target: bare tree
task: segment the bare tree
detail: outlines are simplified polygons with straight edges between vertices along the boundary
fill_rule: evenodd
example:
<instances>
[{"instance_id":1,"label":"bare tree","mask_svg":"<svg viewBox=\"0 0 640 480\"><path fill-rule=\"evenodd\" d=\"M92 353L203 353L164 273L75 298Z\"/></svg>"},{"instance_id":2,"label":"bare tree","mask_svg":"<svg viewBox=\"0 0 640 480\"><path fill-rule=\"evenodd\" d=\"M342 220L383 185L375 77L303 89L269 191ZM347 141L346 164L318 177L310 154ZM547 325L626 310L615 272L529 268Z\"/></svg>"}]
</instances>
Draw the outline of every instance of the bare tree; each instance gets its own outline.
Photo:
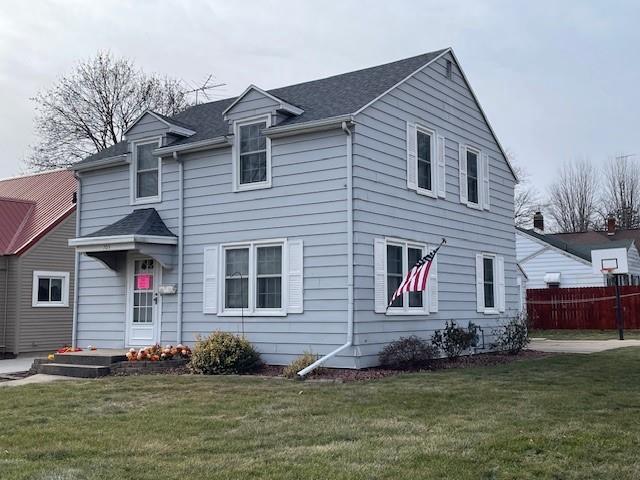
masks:
<instances>
[{"instance_id":1,"label":"bare tree","mask_svg":"<svg viewBox=\"0 0 640 480\"><path fill-rule=\"evenodd\" d=\"M531 182L530 176L526 170L515 161L515 156L508 150L507 155L512 165L519 180L514 189L514 218L516 226L524 228L530 227L532 222L533 216L538 210L542 209L543 205L538 189Z\"/></svg>"},{"instance_id":2,"label":"bare tree","mask_svg":"<svg viewBox=\"0 0 640 480\"><path fill-rule=\"evenodd\" d=\"M621 155L609 160L603 168L603 177L601 215L604 220L610 214L614 215L618 226L623 229L640 228L640 172L639 167L630 155Z\"/></svg>"},{"instance_id":3,"label":"bare tree","mask_svg":"<svg viewBox=\"0 0 640 480\"><path fill-rule=\"evenodd\" d=\"M35 129L40 141L34 148L26 163L31 169L44 170L68 165L120 141L125 131L140 114L148 108L164 115L174 115L190 105L187 93L180 81L169 77L143 73L128 59L114 57L110 52L99 52L95 57L79 63L73 72L61 78L50 88L37 94L32 100L36 103Z\"/></svg>"},{"instance_id":4,"label":"bare tree","mask_svg":"<svg viewBox=\"0 0 640 480\"><path fill-rule=\"evenodd\" d=\"M577 160L562 165L558 172L556 180L549 188L549 195L548 210L559 232L581 232L586 231L593 226L596 220L598 205L598 176L596 170L588 160Z\"/></svg>"}]
</instances>

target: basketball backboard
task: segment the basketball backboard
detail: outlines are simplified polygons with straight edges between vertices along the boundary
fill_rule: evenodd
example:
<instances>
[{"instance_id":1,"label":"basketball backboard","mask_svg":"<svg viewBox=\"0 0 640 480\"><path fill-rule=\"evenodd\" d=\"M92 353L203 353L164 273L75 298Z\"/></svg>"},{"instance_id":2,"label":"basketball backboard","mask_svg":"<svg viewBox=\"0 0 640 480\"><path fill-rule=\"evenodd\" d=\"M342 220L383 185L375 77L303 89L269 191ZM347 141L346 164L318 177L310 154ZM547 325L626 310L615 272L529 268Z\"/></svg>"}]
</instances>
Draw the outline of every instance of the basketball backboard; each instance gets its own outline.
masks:
<instances>
[{"instance_id":1,"label":"basketball backboard","mask_svg":"<svg viewBox=\"0 0 640 480\"><path fill-rule=\"evenodd\" d=\"M608 249L599 249L591 251L593 273L598 274L604 273L617 274L627 274L628 270L627 249L623 248L610 248Z\"/></svg>"}]
</instances>

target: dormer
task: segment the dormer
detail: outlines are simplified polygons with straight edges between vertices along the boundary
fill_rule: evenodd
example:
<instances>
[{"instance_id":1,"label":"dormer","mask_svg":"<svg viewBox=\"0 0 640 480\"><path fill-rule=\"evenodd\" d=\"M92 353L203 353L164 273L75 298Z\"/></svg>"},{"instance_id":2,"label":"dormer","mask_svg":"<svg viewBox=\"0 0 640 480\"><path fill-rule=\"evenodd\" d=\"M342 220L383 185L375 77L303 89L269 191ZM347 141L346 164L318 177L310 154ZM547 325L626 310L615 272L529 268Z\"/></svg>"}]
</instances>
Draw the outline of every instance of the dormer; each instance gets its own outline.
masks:
<instances>
[{"instance_id":1,"label":"dormer","mask_svg":"<svg viewBox=\"0 0 640 480\"><path fill-rule=\"evenodd\" d=\"M265 91L254 85L251 85L228 107L223 112L224 119L230 124L230 132L235 121L263 115L270 115L270 125L273 126L283 120L292 116L300 115L305 112L300 108L285 101Z\"/></svg>"},{"instance_id":2,"label":"dormer","mask_svg":"<svg viewBox=\"0 0 640 480\"><path fill-rule=\"evenodd\" d=\"M233 135L232 155L233 159L233 191L239 191L271 188L271 139L265 135L265 130L293 116L301 115L303 110L251 84L223 113L224 120L228 122L229 128L229 133Z\"/></svg>"},{"instance_id":3,"label":"dormer","mask_svg":"<svg viewBox=\"0 0 640 480\"><path fill-rule=\"evenodd\" d=\"M197 133L186 125L158 113L148 110L138 117L124 133L124 138L128 143L130 170L130 199L132 205L139 205L162 202L162 163L161 158L153 155L153 150L171 143L179 139L192 136Z\"/></svg>"}]
</instances>

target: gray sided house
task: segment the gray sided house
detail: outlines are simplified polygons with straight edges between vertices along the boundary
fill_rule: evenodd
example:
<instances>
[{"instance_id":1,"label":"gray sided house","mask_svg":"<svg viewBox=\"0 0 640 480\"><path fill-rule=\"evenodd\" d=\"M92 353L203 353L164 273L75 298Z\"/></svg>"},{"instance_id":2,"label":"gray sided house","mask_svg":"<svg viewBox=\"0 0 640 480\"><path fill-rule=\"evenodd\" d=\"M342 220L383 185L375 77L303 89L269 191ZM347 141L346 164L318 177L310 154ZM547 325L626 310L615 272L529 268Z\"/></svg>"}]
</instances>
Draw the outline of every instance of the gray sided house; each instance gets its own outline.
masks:
<instances>
[{"instance_id":1,"label":"gray sided house","mask_svg":"<svg viewBox=\"0 0 640 480\"><path fill-rule=\"evenodd\" d=\"M49 351L71 343L72 334L75 253L67 244L75 234L75 203L76 181L71 171L55 171L46 173L0 180L0 358L7 354Z\"/></svg>"},{"instance_id":2,"label":"gray sided house","mask_svg":"<svg viewBox=\"0 0 640 480\"><path fill-rule=\"evenodd\" d=\"M74 339L76 345L118 348L155 343L194 342L197 335L222 330L245 335L258 349L267 363L284 364L306 351L328 356L327 365L360 369L377 364L377 354L389 341L413 334L428 337L452 318L465 327L470 320L488 332L518 310L513 212L514 174L452 50L446 49L372 68L268 91L251 86L239 97L194 106L170 119L148 111L130 128L122 142L73 166L80 179L77 238L69 242L78 252L78 289ZM406 294L386 310L389 297L413 263L444 238L448 240L433 266L425 294Z\"/></svg>"}]
</instances>

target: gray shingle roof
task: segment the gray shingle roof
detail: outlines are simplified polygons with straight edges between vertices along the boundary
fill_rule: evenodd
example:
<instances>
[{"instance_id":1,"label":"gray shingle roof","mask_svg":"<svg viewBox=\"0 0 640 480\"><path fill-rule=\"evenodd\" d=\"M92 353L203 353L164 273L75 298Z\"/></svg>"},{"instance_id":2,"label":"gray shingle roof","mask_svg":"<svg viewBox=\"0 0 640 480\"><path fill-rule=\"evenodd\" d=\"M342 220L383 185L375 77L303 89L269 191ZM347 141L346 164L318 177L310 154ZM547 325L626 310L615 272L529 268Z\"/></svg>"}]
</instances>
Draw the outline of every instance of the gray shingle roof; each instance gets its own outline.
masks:
<instances>
[{"instance_id":1,"label":"gray shingle roof","mask_svg":"<svg viewBox=\"0 0 640 480\"><path fill-rule=\"evenodd\" d=\"M326 78L269 90L268 93L304 110L301 115L291 117L278 125L290 125L319 120L353 113L443 53L447 49L443 49L394 62ZM196 131L195 135L177 140L171 145L186 144L222 136L228 134L228 123L224 120L222 112L235 101L237 97L193 106L172 117L162 117L168 121ZM83 163L127 153L126 141L113 146L81 161Z\"/></svg>"},{"instance_id":2,"label":"gray shingle roof","mask_svg":"<svg viewBox=\"0 0 640 480\"><path fill-rule=\"evenodd\" d=\"M569 242L559 239L557 234L542 234L530 229L516 228L518 230L559 249L590 262L591 260L591 251L594 250L609 248L624 248L629 249L634 242L632 239L625 240L611 240L605 237L600 242L594 243L587 243Z\"/></svg>"},{"instance_id":3,"label":"gray shingle roof","mask_svg":"<svg viewBox=\"0 0 640 480\"><path fill-rule=\"evenodd\" d=\"M85 236L86 237L116 236L122 235L148 235L159 236L176 237L163 222L158 213L154 208L146 208L144 209L138 209L112 224Z\"/></svg>"}]
</instances>

